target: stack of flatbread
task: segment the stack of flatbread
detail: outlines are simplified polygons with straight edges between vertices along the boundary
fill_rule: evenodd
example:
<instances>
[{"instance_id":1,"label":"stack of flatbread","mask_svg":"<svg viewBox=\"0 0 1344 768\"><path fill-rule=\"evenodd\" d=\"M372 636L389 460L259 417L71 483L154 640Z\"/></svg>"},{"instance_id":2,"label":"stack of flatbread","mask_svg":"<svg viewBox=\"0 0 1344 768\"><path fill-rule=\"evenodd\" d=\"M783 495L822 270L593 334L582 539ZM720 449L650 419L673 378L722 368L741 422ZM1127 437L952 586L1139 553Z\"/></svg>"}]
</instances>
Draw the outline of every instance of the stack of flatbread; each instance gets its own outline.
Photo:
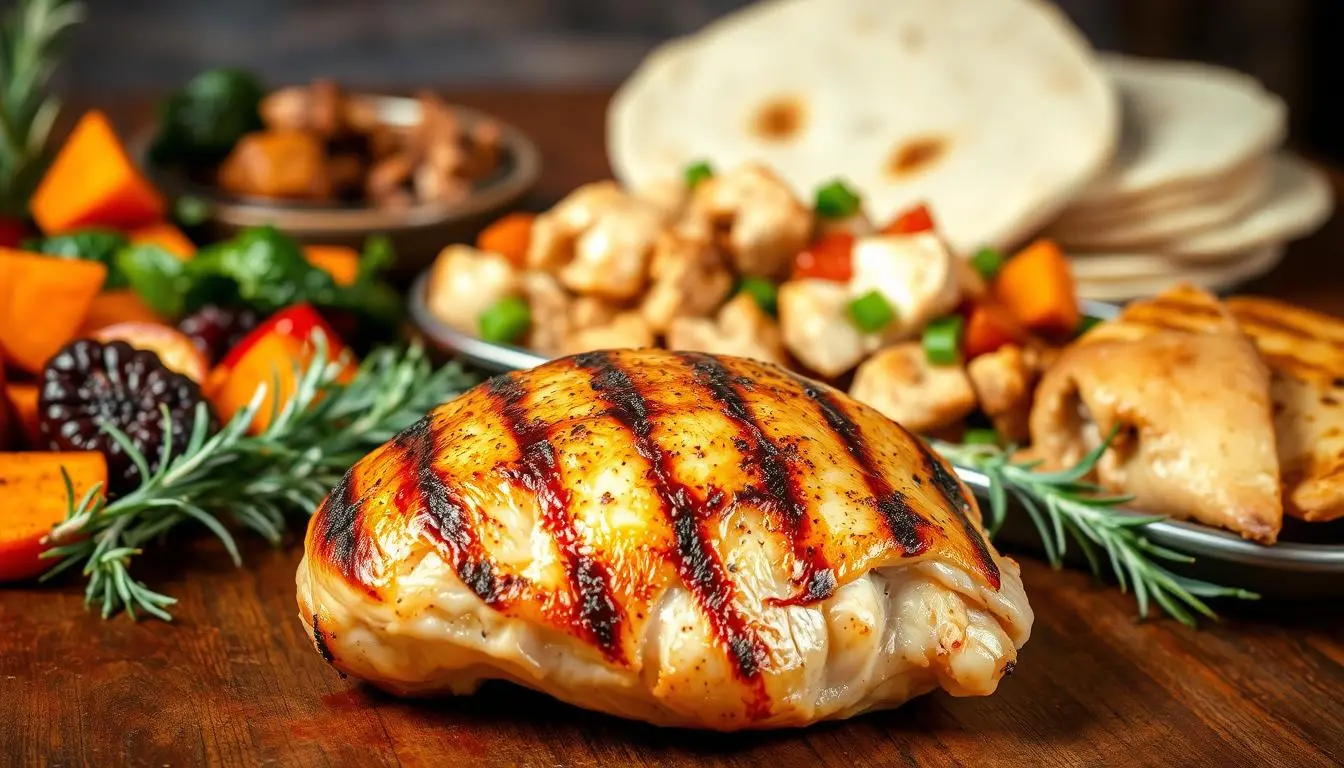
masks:
<instances>
[{"instance_id":1,"label":"stack of flatbread","mask_svg":"<svg viewBox=\"0 0 1344 768\"><path fill-rule=\"evenodd\" d=\"M1251 78L1212 66L1098 55L1059 9L1045 0L763 0L655 49L619 90L608 111L607 152L617 180L635 189L663 183L698 161L728 169L749 161L768 164L806 200L820 186L839 177L862 193L867 211L879 225L919 202L927 204L948 243L966 256L986 246L1010 250L1045 232L1073 252L1081 291L1087 298L1118 299L1151 294L1179 280L1218 290L1272 268L1287 242L1321 225L1331 209L1330 190L1320 174L1281 147L1286 131L1285 105Z\"/></svg>"},{"instance_id":2,"label":"stack of flatbread","mask_svg":"<svg viewBox=\"0 0 1344 768\"><path fill-rule=\"evenodd\" d=\"M1151 294L1180 281L1219 291L1272 269L1283 256L1285 243L1322 225L1332 209L1330 186L1320 173L1281 146L1288 126L1284 103L1248 76L1208 65L1104 55L1100 61L1120 95L1122 122L1120 146L1110 167L1094 180L1046 231L1072 255L1081 294L1092 299L1122 299Z\"/></svg>"}]
</instances>

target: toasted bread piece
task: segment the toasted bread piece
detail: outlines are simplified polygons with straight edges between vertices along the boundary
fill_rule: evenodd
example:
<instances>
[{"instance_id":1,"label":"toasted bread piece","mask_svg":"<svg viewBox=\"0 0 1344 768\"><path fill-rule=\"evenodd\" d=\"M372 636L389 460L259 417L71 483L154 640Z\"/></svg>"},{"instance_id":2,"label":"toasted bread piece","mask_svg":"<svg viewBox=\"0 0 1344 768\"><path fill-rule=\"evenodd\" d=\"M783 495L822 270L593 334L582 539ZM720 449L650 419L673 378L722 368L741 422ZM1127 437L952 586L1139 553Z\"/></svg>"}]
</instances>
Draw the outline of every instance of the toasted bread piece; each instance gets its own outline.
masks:
<instances>
[{"instance_id":1,"label":"toasted bread piece","mask_svg":"<svg viewBox=\"0 0 1344 768\"><path fill-rule=\"evenodd\" d=\"M1110 490L1133 495L1136 508L1224 527L1256 541L1274 543L1283 522L1282 492L1270 398L1270 375L1258 352L1228 311L1216 298L1195 288L1181 287L1148 301L1133 303L1116 319L1097 326L1078 343L1067 349L1038 386L1030 423L1033 445L1044 456L1065 465L1073 463L1114 428L1119 430L1116 441L1098 465L1098 482Z\"/></svg>"},{"instance_id":2,"label":"toasted bread piece","mask_svg":"<svg viewBox=\"0 0 1344 768\"><path fill-rule=\"evenodd\" d=\"M1239 297L1228 300L1228 306L1246 333L1251 337L1273 373L1271 393L1274 402L1279 455L1285 490L1285 512L1312 523L1344 518L1344 320L1265 298Z\"/></svg>"}]
</instances>

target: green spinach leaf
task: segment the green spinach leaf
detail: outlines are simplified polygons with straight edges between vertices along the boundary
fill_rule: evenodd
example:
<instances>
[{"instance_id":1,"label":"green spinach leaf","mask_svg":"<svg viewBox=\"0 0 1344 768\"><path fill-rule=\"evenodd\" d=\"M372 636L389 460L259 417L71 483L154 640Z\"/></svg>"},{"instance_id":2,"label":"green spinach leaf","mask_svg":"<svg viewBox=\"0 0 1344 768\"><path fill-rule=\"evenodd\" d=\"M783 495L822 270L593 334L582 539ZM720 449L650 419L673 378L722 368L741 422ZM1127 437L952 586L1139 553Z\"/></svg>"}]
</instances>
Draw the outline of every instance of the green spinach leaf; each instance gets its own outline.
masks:
<instances>
[{"instance_id":1,"label":"green spinach leaf","mask_svg":"<svg viewBox=\"0 0 1344 768\"><path fill-rule=\"evenodd\" d=\"M204 71L188 82L184 88L172 94L160 105L158 129L150 149L150 156L157 164L212 164L223 159L243 135L263 128L258 108L265 93L262 85L254 75L243 70L222 68Z\"/></svg>"},{"instance_id":2,"label":"green spinach leaf","mask_svg":"<svg viewBox=\"0 0 1344 768\"><path fill-rule=\"evenodd\" d=\"M117 231L91 228L70 233L25 241L22 246L26 250L63 258L100 262L109 268L103 289L108 290L126 287L127 281L125 274L117 267L116 254L129 243L125 235Z\"/></svg>"}]
</instances>

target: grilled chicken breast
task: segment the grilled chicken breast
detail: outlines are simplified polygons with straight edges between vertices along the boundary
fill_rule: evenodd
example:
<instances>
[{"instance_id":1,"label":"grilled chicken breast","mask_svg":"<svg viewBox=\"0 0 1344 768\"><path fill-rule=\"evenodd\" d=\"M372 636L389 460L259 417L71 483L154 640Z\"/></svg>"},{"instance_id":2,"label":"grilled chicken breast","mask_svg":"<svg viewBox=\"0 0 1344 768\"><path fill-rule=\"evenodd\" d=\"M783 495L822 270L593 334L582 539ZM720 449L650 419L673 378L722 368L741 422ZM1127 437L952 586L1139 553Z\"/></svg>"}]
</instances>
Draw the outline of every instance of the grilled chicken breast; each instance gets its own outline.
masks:
<instances>
[{"instance_id":1,"label":"grilled chicken breast","mask_svg":"<svg viewBox=\"0 0 1344 768\"><path fill-rule=\"evenodd\" d=\"M300 613L317 650L339 670L400 695L467 694L488 678L510 680L583 707L662 725L726 730L796 726L896 705L940 686L954 695L988 695L1011 668L1033 622L1015 562L998 555L983 534L977 504L949 467L909 432L838 391L749 359L651 350L587 353L493 379L432 413L354 466L312 517L297 578Z\"/></svg>"},{"instance_id":2,"label":"grilled chicken breast","mask_svg":"<svg viewBox=\"0 0 1344 768\"><path fill-rule=\"evenodd\" d=\"M1267 371L1255 349L1217 299L1194 288L1183 287L1164 294L1157 302L1132 304L1115 320L1100 324L1069 349L1041 379L1030 420L1034 453L1066 466L1074 463L1115 429L1119 429L1111 448L1097 465L1098 482L1111 491L1134 495L1134 508L1224 527L1266 544L1276 541L1283 513ZM1154 323L1149 308L1164 300L1195 308L1212 319L1186 331L1179 323Z\"/></svg>"},{"instance_id":3,"label":"grilled chicken breast","mask_svg":"<svg viewBox=\"0 0 1344 768\"><path fill-rule=\"evenodd\" d=\"M1284 512L1307 521L1327 521L1344 517L1344 320L1261 297L1232 297L1226 303L1241 330L1251 339L1271 373L1270 393L1273 404L1276 442L1284 495ZM1154 298L1129 304L1124 313L1124 326L1133 329L1208 332L1225 322L1224 312L1201 291L1180 286Z\"/></svg>"}]
</instances>

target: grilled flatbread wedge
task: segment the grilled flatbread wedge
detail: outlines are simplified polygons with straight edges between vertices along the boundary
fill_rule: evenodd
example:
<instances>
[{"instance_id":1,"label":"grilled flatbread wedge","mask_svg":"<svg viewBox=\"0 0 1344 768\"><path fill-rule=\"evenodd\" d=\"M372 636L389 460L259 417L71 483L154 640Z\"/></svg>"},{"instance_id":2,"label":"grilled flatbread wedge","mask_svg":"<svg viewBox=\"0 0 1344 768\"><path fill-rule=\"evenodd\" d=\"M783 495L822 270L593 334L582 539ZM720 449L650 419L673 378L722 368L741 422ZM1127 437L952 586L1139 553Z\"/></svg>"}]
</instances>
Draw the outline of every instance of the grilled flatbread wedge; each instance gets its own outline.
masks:
<instances>
[{"instance_id":1,"label":"grilled flatbread wedge","mask_svg":"<svg viewBox=\"0 0 1344 768\"><path fill-rule=\"evenodd\" d=\"M1108 490L1133 495L1135 508L1226 528L1258 542L1274 543L1282 524L1282 494L1270 398L1269 371L1228 310L1209 294L1184 285L1152 300L1131 305L1118 319L1099 325L1066 351L1041 380L1029 425L1035 450L1065 466L1075 462L1113 430L1118 430L1111 448L1098 464L1097 481Z\"/></svg>"},{"instance_id":2,"label":"grilled flatbread wedge","mask_svg":"<svg viewBox=\"0 0 1344 768\"><path fill-rule=\"evenodd\" d=\"M1272 372L1271 395L1274 403L1279 456L1285 491L1285 512L1311 522L1326 521L1344 517L1344 320L1268 299L1255 297L1237 297L1229 300L1227 304L1245 332L1251 337Z\"/></svg>"}]
</instances>

